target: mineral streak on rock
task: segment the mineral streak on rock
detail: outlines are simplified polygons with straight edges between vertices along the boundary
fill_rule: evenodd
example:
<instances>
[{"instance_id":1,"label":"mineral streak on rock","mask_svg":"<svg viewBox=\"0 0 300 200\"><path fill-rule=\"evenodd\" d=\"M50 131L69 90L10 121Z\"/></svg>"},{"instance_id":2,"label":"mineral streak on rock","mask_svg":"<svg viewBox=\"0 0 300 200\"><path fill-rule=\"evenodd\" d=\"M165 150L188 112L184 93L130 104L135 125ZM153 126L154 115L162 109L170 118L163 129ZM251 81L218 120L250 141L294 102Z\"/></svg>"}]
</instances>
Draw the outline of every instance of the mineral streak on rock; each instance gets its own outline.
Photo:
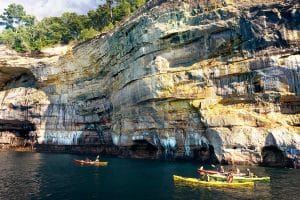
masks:
<instances>
[{"instance_id":1,"label":"mineral streak on rock","mask_svg":"<svg viewBox=\"0 0 300 200\"><path fill-rule=\"evenodd\" d=\"M196 159L213 162L221 161L232 163L259 163L271 157L270 148L282 152L289 148L300 148L300 16L299 1L264 1L252 0L210 1L212 2L190 0L188 1L151 1L116 30L78 45L61 56L51 54L46 57L36 58L23 57L7 51L2 47L0 55L0 120L9 120L27 121L35 127L28 133L37 134L39 143L59 145L115 145L121 149L120 153L124 156L136 157ZM3 135L13 131L3 129Z\"/></svg>"}]
</instances>

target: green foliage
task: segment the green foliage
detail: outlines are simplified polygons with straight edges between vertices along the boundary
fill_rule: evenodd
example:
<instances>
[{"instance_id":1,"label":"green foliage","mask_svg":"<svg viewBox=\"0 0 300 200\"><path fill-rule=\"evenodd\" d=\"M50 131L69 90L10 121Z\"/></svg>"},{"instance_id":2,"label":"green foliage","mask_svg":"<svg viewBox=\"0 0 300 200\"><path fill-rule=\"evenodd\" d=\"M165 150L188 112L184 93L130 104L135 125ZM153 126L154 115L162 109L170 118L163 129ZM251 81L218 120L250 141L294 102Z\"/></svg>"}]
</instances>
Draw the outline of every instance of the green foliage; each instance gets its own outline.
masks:
<instances>
[{"instance_id":1,"label":"green foliage","mask_svg":"<svg viewBox=\"0 0 300 200\"><path fill-rule=\"evenodd\" d=\"M102 32L107 32L113 29L114 27L115 26L111 23L110 22L107 26L102 29Z\"/></svg>"},{"instance_id":2,"label":"green foliage","mask_svg":"<svg viewBox=\"0 0 300 200\"><path fill-rule=\"evenodd\" d=\"M26 15L22 17L22 22L23 22L25 26L30 26L34 25L35 19L35 17L31 15Z\"/></svg>"},{"instance_id":3,"label":"green foliage","mask_svg":"<svg viewBox=\"0 0 300 200\"><path fill-rule=\"evenodd\" d=\"M128 1L122 0L119 6L122 17L128 16L131 12L131 5Z\"/></svg>"},{"instance_id":4,"label":"green foliage","mask_svg":"<svg viewBox=\"0 0 300 200\"><path fill-rule=\"evenodd\" d=\"M121 0L120 2L119 0L119 5L113 8L114 18L115 23L117 21L121 21L124 17L128 16L131 12L131 8L132 8L131 4L127 1L125 0Z\"/></svg>"},{"instance_id":5,"label":"green foliage","mask_svg":"<svg viewBox=\"0 0 300 200\"><path fill-rule=\"evenodd\" d=\"M4 44L9 45L14 43L15 39L15 31L14 33L12 29L6 29L8 30L4 30L0 36L0 41Z\"/></svg>"},{"instance_id":6,"label":"green foliage","mask_svg":"<svg viewBox=\"0 0 300 200\"><path fill-rule=\"evenodd\" d=\"M80 36L80 40L83 41L93 38L94 36L98 34L98 33L95 29L91 28L87 29L85 29L81 30Z\"/></svg>"},{"instance_id":7,"label":"green foliage","mask_svg":"<svg viewBox=\"0 0 300 200\"><path fill-rule=\"evenodd\" d=\"M112 6L114 2L113 0L106 0L106 6L108 10L110 18L109 19L110 22L114 21L113 20L113 15Z\"/></svg>"},{"instance_id":8,"label":"green foliage","mask_svg":"<svg viewBox=\"0 0 300 200\"><path fill-rule=\"evenodd\" d=\"M68 42L73 39L78 39L80 35L81 29L82 31L85 27L86 29L85 24L87 24L88 18L87 16L82 15L78 15L75 13L70 13L66 12L68 13L64 13L61 18L63 26L68 28L67 32L65 32L63 37L65 37L65 42Z\"/></svg>"},{"instance_id":9,"label":"green foliage","mask_svg":"<svg viewBox=\"0 0 300 200\"><path fill-rule=\"evenodd\" d=\"M132 4L136 7L134 8L139 8L140 7L146 3L146 0L132 0Z\"/></svg>"},{"instance_id":10,"label":"green foliage","mask_svg":"<svg viewBox=\"0 0 300 200\"><path fill-rule=\"evenodd\" d=\"M79 15L75 13L66 12L60 17L49 17L45 18L39 22L35 24L35 16L27 15L22 5L12 4L9 5L0 16L0 26L4 25L6 29L0 35L0 43L8 45L17 51L22 52L35 52L40 50L45 47L61 43L62 44L68 44L70 41L77 40L83 41L92 38L100 32L106 32L112 29L135 10L141 6L147 1L144 0L106 0L106 4L99 5L97 9L89 11L87 15Z\"/></svg>"},{"instance_id":11,"label":"green foliage","mask_svg":"<svg viewBox=\"0 0 300 200\"><path fill-rule=\"evenodd\" d=\"M88 12L88 18L89 16L91 26L96 30L101 31L104 27L108 26L111 21L110 17L110 13L108 9L105 5L99 5L97 9L94 11L92 11Z\"/></svg>"},{"instance_id":12,"label":"green foliage","mask_svg":"<svg viewBox=\"0 0 300 200\"><path fill-rule=\"evenodd\" d=\"M25 11L23 6L18 4L13 3L13 4L8 5L8 8L4 9L4 13L1 15L0 16L1 21L2 19L2 24L4 24L6 29L12 29L14 30L16 26L23 25L21 24L28 26L33 25L35 19L33 16L27 15Z\"/></svg>"}]
</instances>

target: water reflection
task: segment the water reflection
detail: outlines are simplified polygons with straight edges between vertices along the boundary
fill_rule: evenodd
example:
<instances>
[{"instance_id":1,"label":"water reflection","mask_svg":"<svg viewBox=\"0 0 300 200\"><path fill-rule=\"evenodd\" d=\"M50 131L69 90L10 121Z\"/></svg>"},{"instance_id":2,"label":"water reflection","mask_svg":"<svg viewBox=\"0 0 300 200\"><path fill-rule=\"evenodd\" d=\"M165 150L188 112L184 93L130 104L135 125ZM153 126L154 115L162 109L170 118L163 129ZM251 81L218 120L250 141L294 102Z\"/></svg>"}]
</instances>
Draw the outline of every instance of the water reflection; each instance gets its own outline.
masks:
<instances>
[{"instance_id":1,"label":"water reflection","mask_svg":"<svg viewBox=\"0 0 300 200\"><path fill-rule=\"evenodd\" d=\"M16 199L30 199L38 195L40 191L41 181L39 177L38 170L41 163L41 154L23 153L13 153L1 152L0 161L0 199L7 199L11 200Z\"/></svg>"},{"instance_id":2,"label":"water reflection","mask_svg":"<svg viewBox=\"0 0 300 200\"><path fill-rule=\"evenodd\" d=\"M295 199L299 199L300 193L299 189L300 181L300 175L299 170L266 168L254 166L250 167L251 171L260 176L271 176L271 182L267 183L256 183L254 188L230 188L196 187L174 184L172 175L175 174L187 177L198 177L196 170L199 166L195 163L179 162L167 162L148 160L136 160L112 158L102 158L110 164L106 167L82 166L73 163L72 159L84 159L84 156L80 156L64 154L13 153L1 153L0 155L0 200L33 200L37 199L50 200L62 199L66 200L99 199L120 199L124 200L141 199L145 200L162 199L175 200L184 199L249 199ZM250 166L240 166L242 172ZM229 168L233 166L225 166Z\"/></svg>"},{"instance_id":3,"label":"water reflection","mask_svg":"<svg viewBox=\"0 0 300 200\"><path fill-rule=\"evenodd\" d=\"M191 198L193 199L196 195L198 200L199 199L249 199L249 197L253 197L255 192L254 188L250 187L229 188L219 187L215 187L189 186L183 183L176 183L178 182L174 183L174 199L180 199ZM188 196L191 195L190 197Z\"/></svg>"}]
</instances>

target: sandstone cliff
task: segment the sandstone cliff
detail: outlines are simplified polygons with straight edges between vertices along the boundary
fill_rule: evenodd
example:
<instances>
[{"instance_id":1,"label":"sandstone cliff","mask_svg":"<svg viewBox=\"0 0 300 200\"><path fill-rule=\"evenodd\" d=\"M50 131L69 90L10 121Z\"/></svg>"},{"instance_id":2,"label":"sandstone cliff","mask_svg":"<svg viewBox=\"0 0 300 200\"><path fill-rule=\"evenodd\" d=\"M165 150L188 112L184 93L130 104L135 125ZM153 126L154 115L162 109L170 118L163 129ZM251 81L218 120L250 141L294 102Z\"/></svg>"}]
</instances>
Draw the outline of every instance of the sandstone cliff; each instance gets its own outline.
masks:
<instances>
[{"instance_id":1,"label":"sandstone cliff","mask_svg":"<svg viewBox=\"0 0 300 200\"><path fill-rule=\"evenodd\" d=\"M12 135L27 136L37 134L39 144L74 145L116 145L123 156L162 158L160 157L198 159L214 162L218 161L240 163L275 163L286 164L282 152L290 148L300 149L300 16L299 1L266 1L252 0L216 1L210 4L205 1L152 1L115 31L78 45L61 57L57 54L39 58L29 58L2 50L0 54L0 127L3 143Z\"/></svg>"}]
</instances>

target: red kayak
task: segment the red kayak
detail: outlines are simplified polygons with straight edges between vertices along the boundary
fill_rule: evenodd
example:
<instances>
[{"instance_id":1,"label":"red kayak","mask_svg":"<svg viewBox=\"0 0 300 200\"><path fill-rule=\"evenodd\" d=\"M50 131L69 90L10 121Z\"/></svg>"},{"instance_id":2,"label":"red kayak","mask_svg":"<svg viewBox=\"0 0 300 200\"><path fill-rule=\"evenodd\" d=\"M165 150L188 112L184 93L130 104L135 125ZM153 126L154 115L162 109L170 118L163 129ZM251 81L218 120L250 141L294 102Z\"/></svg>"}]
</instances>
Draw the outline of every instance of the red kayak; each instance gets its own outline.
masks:
<instances>
[{"instance_id":1,"label":"red kayak","mask_svg":"<svg viewBox=\"0 0 300 200\"><path fill-rule=\"evenodd\" d=\"M217 171L210 170L206 170L198 168L200 169L197 170L200 175L208 174L211 175L217 175L215 174L222 175L226 175L229 173L227 172L221 173ZM238 173L240 174L233 173L233 176L246 176L246 174L244 173Z\"/></svg>"},{"instance_id":2,"label":"red kayak","mask_svg":"<svg viewBox=\"0 0 300 200\"><path fill-rule=\"evenodd\" d=\"M198 172L200 175L207 174L212 174L210 175L215 174L221 174L217 171L209 170L200 169L199 167Z\"/></svg>"}]
</instances>

